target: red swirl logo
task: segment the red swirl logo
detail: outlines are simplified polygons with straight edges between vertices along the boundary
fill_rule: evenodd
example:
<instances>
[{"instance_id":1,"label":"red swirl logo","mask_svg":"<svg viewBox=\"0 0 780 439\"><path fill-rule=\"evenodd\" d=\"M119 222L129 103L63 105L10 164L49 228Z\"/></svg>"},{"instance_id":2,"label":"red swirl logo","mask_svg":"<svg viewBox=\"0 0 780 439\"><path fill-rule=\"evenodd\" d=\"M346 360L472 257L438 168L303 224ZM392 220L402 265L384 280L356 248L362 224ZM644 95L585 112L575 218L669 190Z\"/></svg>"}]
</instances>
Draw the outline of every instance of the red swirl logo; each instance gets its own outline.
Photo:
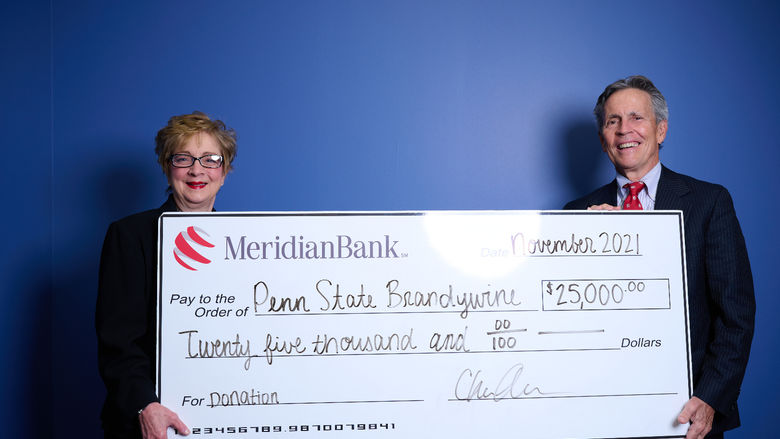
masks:
<instances>
[{"instance_id":1,"label":"red swirl logo","mask_svg":"<svg viewBox=\"0 0 780 439\"><path fill-rule=\"evenodd\" d=\"M199 253L193 246L193 244L211 249L215 246L202 237L210 237L202 228L190 226L184 231L179 233L175 239L175 246L173 253L175 260L183 267L189 270L196 271L198 270L192 266L196 263L209 264L211 261Z\"/></svg>"}]
</instances>

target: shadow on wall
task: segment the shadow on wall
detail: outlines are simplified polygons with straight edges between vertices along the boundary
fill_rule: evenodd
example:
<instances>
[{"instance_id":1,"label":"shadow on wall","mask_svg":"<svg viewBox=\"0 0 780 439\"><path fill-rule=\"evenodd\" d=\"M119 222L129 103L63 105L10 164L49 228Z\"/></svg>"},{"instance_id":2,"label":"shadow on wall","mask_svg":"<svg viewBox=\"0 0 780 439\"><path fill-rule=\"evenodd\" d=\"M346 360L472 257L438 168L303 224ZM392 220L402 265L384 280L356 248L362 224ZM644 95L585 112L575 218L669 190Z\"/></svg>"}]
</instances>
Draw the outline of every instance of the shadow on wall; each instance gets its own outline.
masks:
<instances>
[{"instance_id":1,"label":"shadow on wall","mask_svg":"<svg viewBox=\"0 0 780 439\"><path fill-rule=\"evenodd\" d=\"M102 438L99 414L106 392L97 370L97 348L94 321L99 261L103 240L109 223L133 213L158 207L167 197L165 180L148 145L118 145L114 142L94 142L89 151L100 151L94 162L99 164L82 182L84 193L84 207L72 216L59 212L63 224L58 225L60 254L54 257L55 289L53 323L57 329L53 334L54 377L56 392L54 407L78 407L78 410L53 410L52 426L79 425L80 438ZM71 437L66 433L61 437Z\"/></svg>"},{"instance_id":2,"label":"shadow on wall","mask_svg":"<svg viewBox=\"0 0 780 439\"><path fill-rule=\"evenodd\" d=\"M4 305L13 310L13 314L7 314L9 320L3 323L11 326L13 333L3 334L7 337L6 344L10 349L4 353L8 358L10 367L2 371L8 375L4 379L3 398L11 396L8 407L3 407L3 437L33 437L47 438L52 437L52 426L49 420L49 411L53 408L48 402L51 394L52 358L49 353L52 337L52 307L51 303L52 291L50 278L43 268L48 268L41 262L50 260L49 250L48 246L32 249L32 255L3 268L14 274L9 276L10 282L3 286L10 295L4 299Z\"/></svg>"},{"instance_id":3,"label":"shadow on wall","mask_svg":"<svg viewBox=\"0 0 780 439\"><path fill-rule=\"evenodd\" d=\"M603 153L599 142L597 129L592 119L574 119L562 128L561 150L565 158L565 170L567 189L570 196L566 201L580 197L607 183L614 177L611 165Z\"/></svg>"}]
</instances>

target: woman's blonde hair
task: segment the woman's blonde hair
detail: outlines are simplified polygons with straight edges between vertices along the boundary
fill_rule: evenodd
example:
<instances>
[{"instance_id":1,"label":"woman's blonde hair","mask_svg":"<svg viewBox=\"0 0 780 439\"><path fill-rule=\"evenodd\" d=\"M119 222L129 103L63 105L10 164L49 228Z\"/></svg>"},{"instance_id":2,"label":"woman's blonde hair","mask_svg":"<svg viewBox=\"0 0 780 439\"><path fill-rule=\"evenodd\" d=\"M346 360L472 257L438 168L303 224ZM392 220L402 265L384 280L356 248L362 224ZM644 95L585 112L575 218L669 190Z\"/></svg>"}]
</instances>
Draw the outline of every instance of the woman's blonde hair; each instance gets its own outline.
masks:
<instances>
[{"instance_id":1,"label":"woman's blonde hair","mask_svg":"<svg viewBox=\"0 0 780 439\"><path fill-rule=\"evenodd\" d=\"M223 157L223 173L227 174L232 168L232 162L236 155L236 142L237 136L235 131L229 128L220 120L212 120L205 114L199 111L192 112L194 113L170 117L167 125L158 131L155 140L156 144L155 151L158 157L158 162L166 176L170 174L169 162L172 155L194 135L201 133L211 134L220 146L220 153Z\"/></svg>"}]
</instances>

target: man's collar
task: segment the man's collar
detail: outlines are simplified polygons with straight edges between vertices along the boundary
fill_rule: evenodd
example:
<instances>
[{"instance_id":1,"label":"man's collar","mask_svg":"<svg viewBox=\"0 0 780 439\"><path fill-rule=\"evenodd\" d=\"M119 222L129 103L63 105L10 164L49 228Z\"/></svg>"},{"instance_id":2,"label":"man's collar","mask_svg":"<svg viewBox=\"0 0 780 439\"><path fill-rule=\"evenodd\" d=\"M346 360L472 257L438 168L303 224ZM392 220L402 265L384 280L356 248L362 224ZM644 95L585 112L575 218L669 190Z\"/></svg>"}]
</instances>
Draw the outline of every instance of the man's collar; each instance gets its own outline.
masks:
<instances>
[{"instance_id":1,"label":"man's collar","mask_svg":"<svg viewBox=\"0 0 780 439\"><path fill-rule=\"evenodd\" d=\"M655 201L658 185L660 179L662 167L660 161L656 165L641 178L638 180L644 182L645 184L647 192L651 199ZM623 175L617 172L616 179L618 187L621 191L628 191L622 187L631 182L631 181Z\"/></svg>"}]
</instances>

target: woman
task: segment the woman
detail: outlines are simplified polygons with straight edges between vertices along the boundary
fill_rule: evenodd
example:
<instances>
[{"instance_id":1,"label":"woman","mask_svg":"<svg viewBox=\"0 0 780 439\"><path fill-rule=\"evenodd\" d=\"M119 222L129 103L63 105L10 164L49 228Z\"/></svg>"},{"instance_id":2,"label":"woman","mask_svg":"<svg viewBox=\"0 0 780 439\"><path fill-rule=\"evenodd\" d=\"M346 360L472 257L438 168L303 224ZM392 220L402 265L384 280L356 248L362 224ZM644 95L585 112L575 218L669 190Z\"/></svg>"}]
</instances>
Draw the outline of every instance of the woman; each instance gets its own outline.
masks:
<instances>
[{"instance_id":1,"label":"woman","mask_svg":"<svg viewBox=\"0 0 780 439\"><path fill-rule=\"evenodd\" d=\"M96 329L98 337L98 359L100 372L107 389L107 395L101 415L105 438L166 438L167 427L173 427L182 434L188 434L189 430L173 411L161 405L155 391L156 281L157 259L157 220L166 211L212 211L215 199L236 154L236 134L221 121L211 119L200 111L190 114L175 116L157 134L155 151L163 171L167 177L171 194L160 208L135 214L115 222L109 226L101 255L96 313Z\"/></svg>"}]
</instances>

